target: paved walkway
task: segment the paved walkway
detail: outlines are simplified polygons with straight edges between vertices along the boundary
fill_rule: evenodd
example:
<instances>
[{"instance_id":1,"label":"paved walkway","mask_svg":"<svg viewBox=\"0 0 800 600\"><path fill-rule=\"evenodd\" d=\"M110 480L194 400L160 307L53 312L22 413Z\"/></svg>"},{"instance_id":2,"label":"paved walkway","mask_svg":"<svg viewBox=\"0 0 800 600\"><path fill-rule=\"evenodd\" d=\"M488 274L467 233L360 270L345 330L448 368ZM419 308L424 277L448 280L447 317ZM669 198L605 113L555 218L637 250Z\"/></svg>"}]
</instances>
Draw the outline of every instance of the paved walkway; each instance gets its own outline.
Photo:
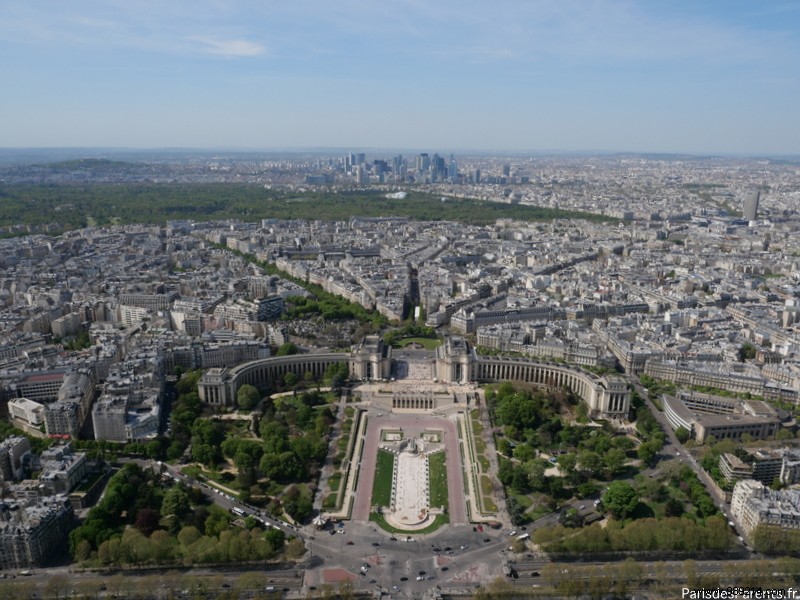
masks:
<instances>
[{"instance_id":1,"label":"paved walkway","mask_svg":"<svg viewBox=\"0 0 800 600\"><path fill-rule=\"evenodd\" d=\"M353 504L352 519L357 520L368 521L371 508L371 499L377 460L378 437L379 429L375 424L382 420L378 417L369 416L366 426L362 426L360 439L354 450L353 462L358 464L358 472L356 480L355 468L351 468L351 475L354 479L351 484L358 489L353 491ZM362 419L368 418L365 414Z\"/></svg>"},{"instance_id":2,"label":"paved walkway","mask_svg":"<svg viewBox=\"0 0 800 600\"><path fill-rule=\"evenodd\" d=\"M422 454L413 454L405 451L398 454L395 464L395 480L394 499L395 509L391 515L391 519L402 525L407 524L413 526L427 518L429 503L428 477L427 458Z\"/></svg>"}]
</instances>

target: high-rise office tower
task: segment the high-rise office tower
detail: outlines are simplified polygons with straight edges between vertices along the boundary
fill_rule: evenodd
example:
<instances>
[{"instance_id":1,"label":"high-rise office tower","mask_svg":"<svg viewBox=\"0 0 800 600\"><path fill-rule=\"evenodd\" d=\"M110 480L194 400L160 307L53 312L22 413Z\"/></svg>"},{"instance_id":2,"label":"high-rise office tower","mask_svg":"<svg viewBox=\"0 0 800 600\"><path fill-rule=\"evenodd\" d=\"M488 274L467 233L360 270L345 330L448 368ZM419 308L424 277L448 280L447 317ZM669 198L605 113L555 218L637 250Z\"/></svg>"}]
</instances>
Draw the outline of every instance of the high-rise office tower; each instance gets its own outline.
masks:
<instances>
[{"instance_id":1,"label":"high-rise office tower","mask_svg":"<svg viewBox=\"0 0 800 600\"><path fill-rule=\"evenodd\" d=\"M373 162L373 171L377 176L388 171L388 164L385 160L379 159L375 159Z\"/></svg>"},{"instance_id":2,"label":"high-rise office tower","mask_svg":"<svg viewBox=\"0 0 800 600\"><path fill-rule=\"evenodd\" d=\"M760 190L758 189L748 191L745 197L743 207L743 218L749 221L753 221L757 219L757 215L760 196Z\"/></svg>"},{"instance_id":3,"label":"high-rise office tower","mask_svg":"<svg viewBox=\"0 0 800 600\"><path fill-rule=\"evenodd\" d=\"M458 169L457 162L453 159L451 154L451 159L448 168L447 175L449 181L454 182L458 182Z\"/></svg>"},{"instance_id":4,"label":"high-rise office tower","mask_svg":"<svg viewBox=\"0 0 800 600\"><path fill-rule=\"evenodd\" d=\"M373 162L373 174L379 178L380 183L385 183L385 174L389 172L388 164L385 160L375 159Z\"/></svg>"},{"instance_id":5,"label":"high-rise office tower","mask_svg":"<svg viewBox=\"0 0 800 600\"><path fill-rule=\"evenodd\" d=\"M445 161L444 157L439 156L437 152L433 157L431 161L431 170L434 181L442 181L446 176L447 170Z\"/></svg>"},{"instance_id":6,"label":"high-rise office tower","mask_svg":"<svg viewBox=\"0 0 800 600\"><path fill-rule=\"evenodd\" d=\"M363 164L358 164L353 167L353 173L355 179L358 184L364 184L368 182L367 169Z\"/></svg>"}]
</instances>

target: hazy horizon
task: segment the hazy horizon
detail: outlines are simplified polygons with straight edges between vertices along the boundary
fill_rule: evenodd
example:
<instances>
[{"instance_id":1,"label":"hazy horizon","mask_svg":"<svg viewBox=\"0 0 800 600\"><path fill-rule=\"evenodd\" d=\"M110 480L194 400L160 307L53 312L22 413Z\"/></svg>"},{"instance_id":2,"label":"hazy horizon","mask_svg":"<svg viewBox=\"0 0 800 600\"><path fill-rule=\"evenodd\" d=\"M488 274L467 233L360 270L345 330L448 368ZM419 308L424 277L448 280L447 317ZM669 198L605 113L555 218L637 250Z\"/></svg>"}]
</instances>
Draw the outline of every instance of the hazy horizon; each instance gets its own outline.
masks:
<instances>
[{"instance_id":1,"label":"hazy horizon","mask_svg":"<svg viewBox=\"0 0 800 600\"><path fill-rule=\"evenodd\" d=\"M306 147L184 147L176 146L172 147L80 146L20 147L0 146L0 154L29 153L68 153L79 154L88 159L93 159L102 154L114 155L137 154L164 154L168 153L189 154L229 153L234 154L322 154L328 156L338 156L353 152L360 152L375 156L388 156L400 154L406 157L412 157L419 153L438 153L442 155L498 157L502 156L517 157L601 157L610 156L673 157L680 158L750 160L773 159L800 159L800 153L789 154L745 153L713 153L671 152L604 149L521 149L512 150L469 148L432 148L368 147L338 147L334 146Z\"/></svg>"}]
</instances>

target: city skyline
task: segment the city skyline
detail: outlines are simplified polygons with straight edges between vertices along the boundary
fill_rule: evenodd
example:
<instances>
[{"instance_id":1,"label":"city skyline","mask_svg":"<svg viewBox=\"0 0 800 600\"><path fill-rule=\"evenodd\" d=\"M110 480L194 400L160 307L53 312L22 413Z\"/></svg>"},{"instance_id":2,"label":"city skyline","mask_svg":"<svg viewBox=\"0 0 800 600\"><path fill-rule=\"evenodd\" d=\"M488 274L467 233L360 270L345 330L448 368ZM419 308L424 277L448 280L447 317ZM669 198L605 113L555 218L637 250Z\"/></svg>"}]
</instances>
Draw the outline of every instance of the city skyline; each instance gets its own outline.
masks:
<instances>
[{"instance_id":1,"label":"city skyline","mask_svg":"<svg viewBox=\"0 0 800 600\"><path fill-rule=\"evenodd\" d=\"M150 3L117 6L83 0L66 8L55 2L7 6L0 20L0 54L15 59L0 63L5 92L1 101L2 147L225 148L434 148L442 151L635 152L744 155L800 155L800 126L793 110L800 83L794 72L799 52L800 8L791 3L671 3L666 7L643 2L503 2L487 5L477 2L371 4L348 0L334 4L306 1L267 7L252 2Z\"/></svg>"}]
</instances>

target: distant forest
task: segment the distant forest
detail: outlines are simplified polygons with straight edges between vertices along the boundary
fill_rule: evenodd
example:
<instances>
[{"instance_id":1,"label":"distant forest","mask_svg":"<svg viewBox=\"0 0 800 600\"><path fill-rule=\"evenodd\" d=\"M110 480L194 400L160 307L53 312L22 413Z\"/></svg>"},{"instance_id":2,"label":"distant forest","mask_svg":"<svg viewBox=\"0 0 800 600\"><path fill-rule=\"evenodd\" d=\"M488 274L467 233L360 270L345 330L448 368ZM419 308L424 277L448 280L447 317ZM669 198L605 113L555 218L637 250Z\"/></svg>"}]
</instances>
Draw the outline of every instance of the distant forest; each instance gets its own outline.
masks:
<instances>
[{"instance_id":1,"label":"distant forest","mask_svg":"<svg viewBox=\"0 0 800 600\"><path fill-rule=\"evenodd\" d=\"M544 221L560 218L584 219L599 222L614 222L611 218L596 214L476 200L450 198L443 200L441 195L412 192L404 199L389 199L379 191L311 192L295 193L282 190L270 190L258 185L226 183L176 184L154 183L106 184L0 184L0 227L29 226L36 232L47 226L48 231L55 232L93 226L138 223L164 224L169 220L187 220L204 221L226 219L257 221L264 218L322 220L345 220L353 216L377 217L384 216L403 216L418 220L446 220L478 225L493 223L498 217L526 221Z\"/></svg>"}]
</instances>

